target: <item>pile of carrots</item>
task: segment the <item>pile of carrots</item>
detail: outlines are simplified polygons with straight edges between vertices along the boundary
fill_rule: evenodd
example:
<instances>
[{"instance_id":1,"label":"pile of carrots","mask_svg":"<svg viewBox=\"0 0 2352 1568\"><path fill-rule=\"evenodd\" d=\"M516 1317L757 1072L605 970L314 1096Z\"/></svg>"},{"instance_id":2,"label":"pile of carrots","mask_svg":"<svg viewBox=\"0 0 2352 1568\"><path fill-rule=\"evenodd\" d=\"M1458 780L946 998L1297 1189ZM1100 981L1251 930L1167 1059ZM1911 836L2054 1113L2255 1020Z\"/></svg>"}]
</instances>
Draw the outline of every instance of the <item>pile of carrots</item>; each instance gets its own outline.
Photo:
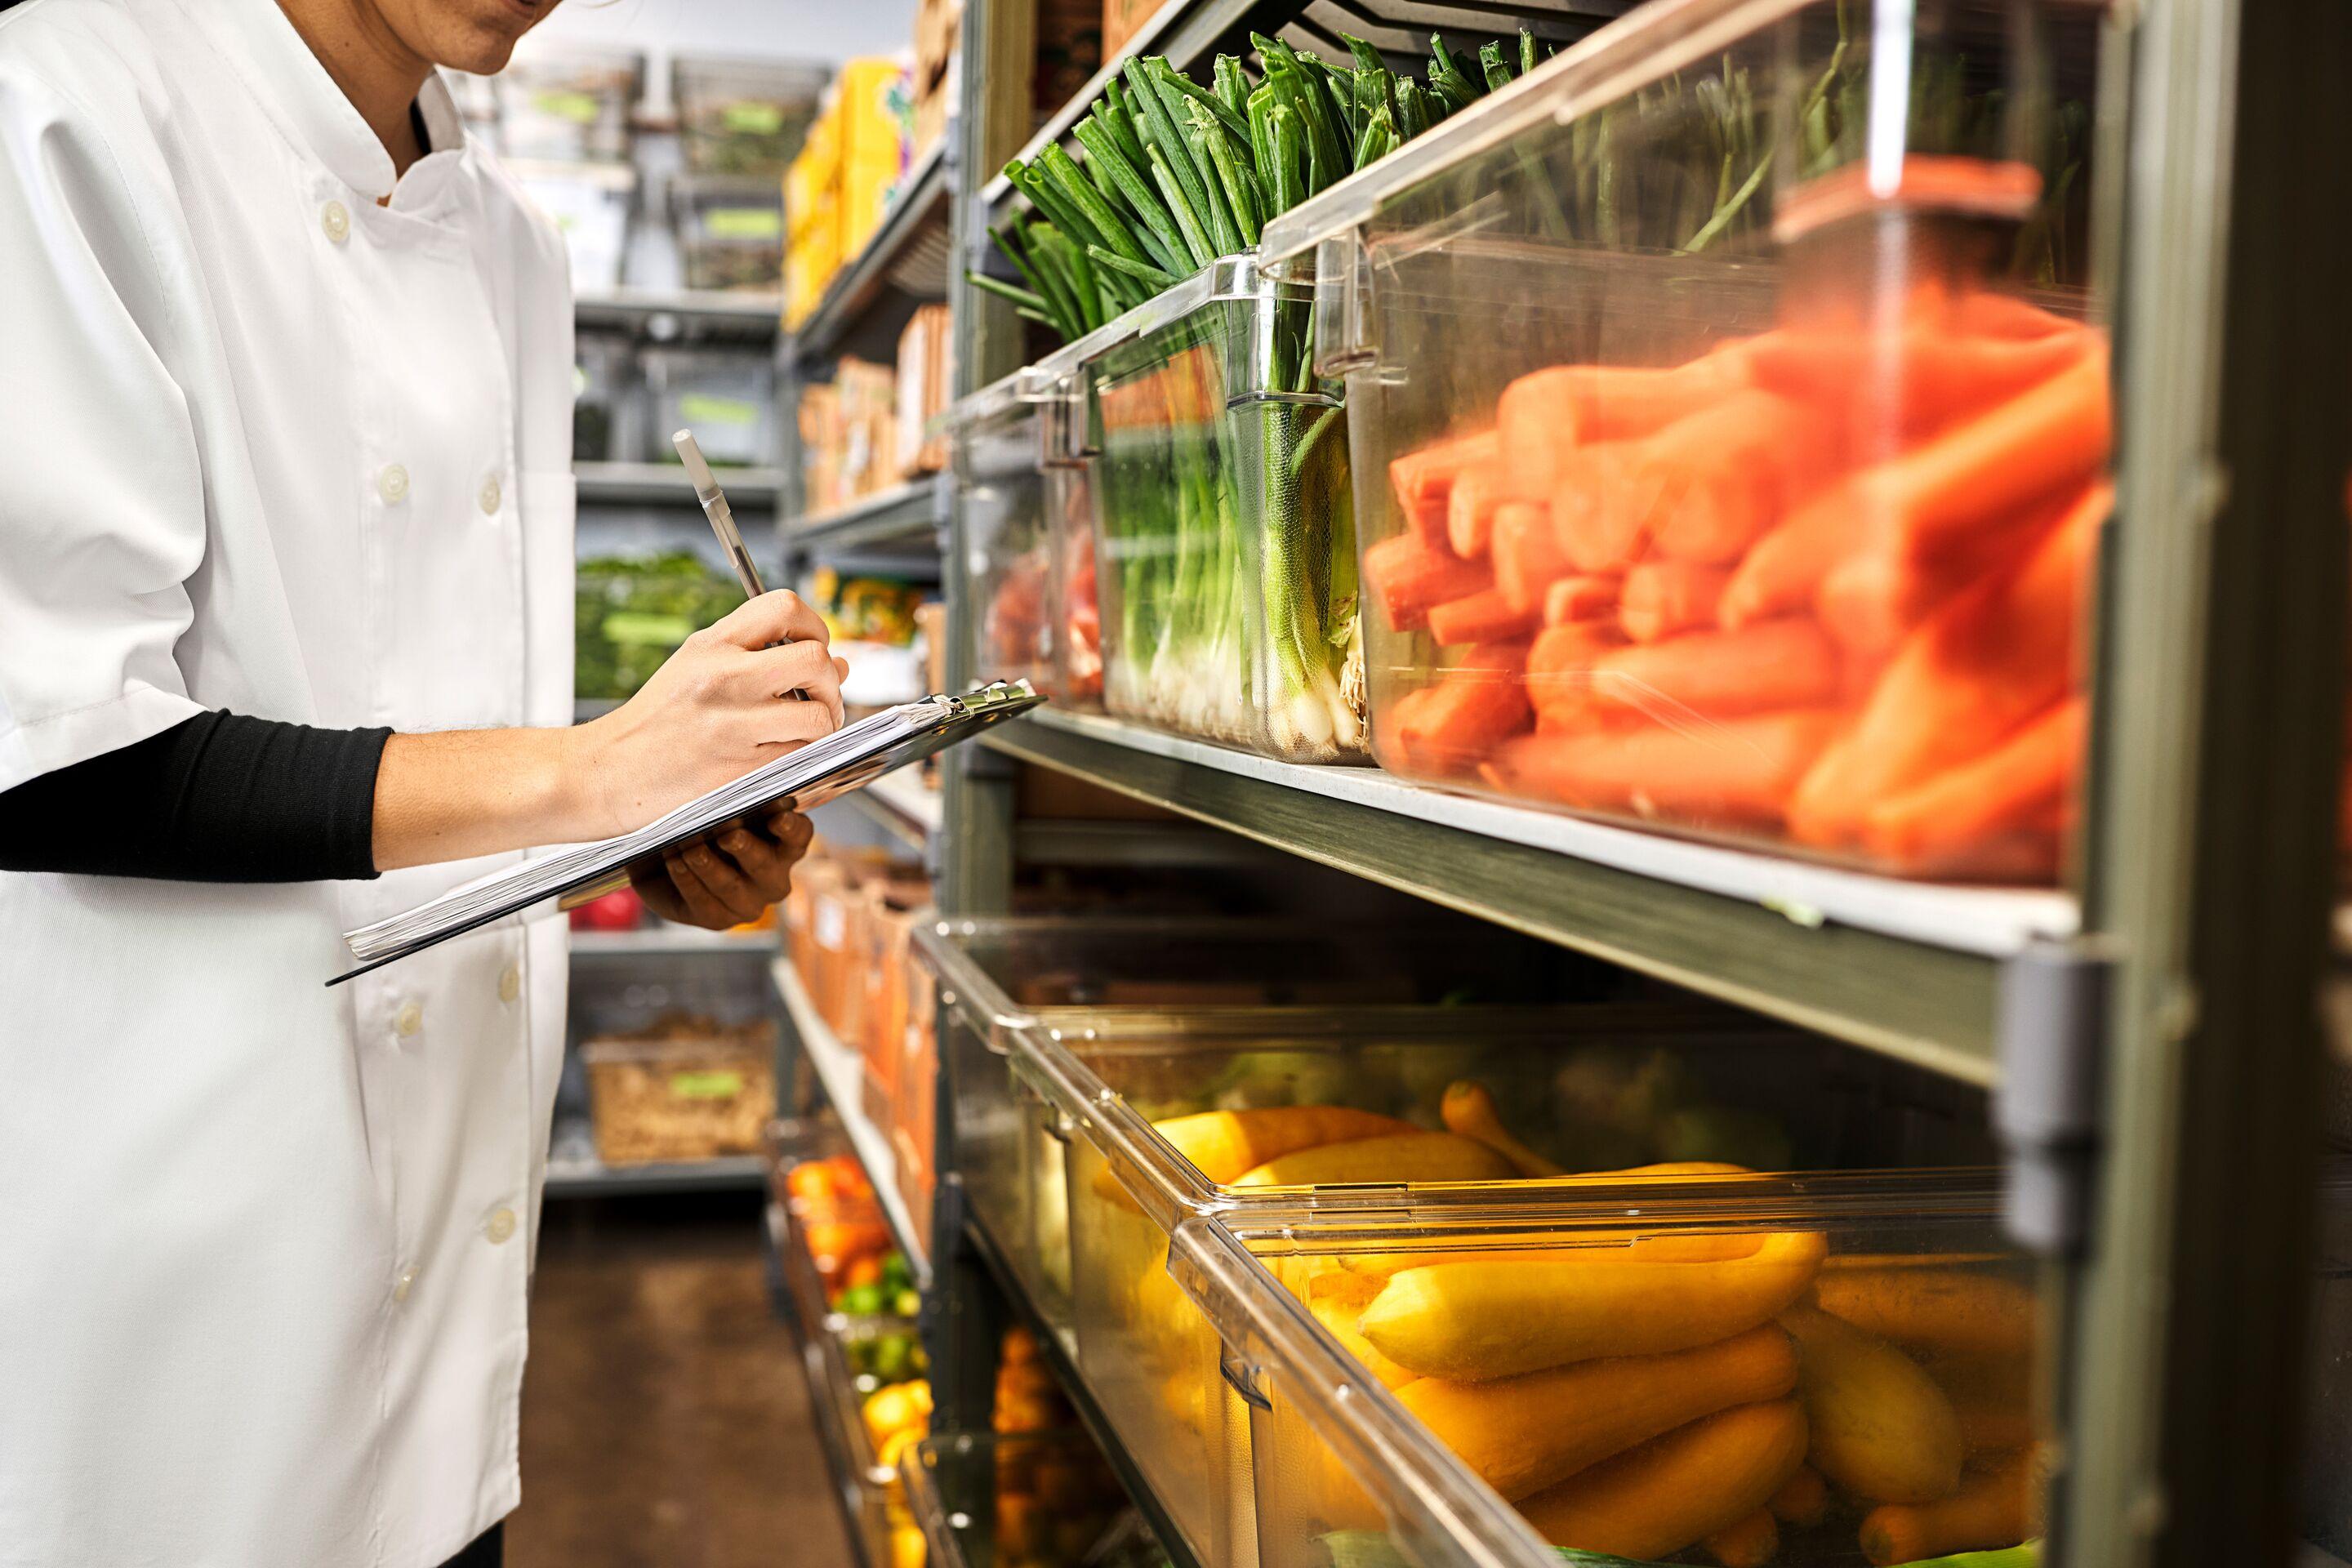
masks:
<instances>
[{"instance_id":1,"label":"pile of carrots","mask_svg":"<svg viewBox=\"0 0 2352 1568\"><path fill-rule=\"evenodd\" d=\"M1556 365L1509 383L1487 427L1398 458L1389 470L1399 525L1363 552L1376 668L1427 670L1429 681L1376 702L1373 742L1383 764L1412 776L1478 780L1507 794L1697 828L1769 836L1912 875L2029 879L2053 877L2085 728L2080 664L2088 574L2113 497L2105 477L2111 423L2105 337L2095 330L2000 292L1922 283L1887 318L1813 314L1668 367ZM1446 651L1434 661L1402 639L1424 635Z\"/></svg>"}]
</instances>

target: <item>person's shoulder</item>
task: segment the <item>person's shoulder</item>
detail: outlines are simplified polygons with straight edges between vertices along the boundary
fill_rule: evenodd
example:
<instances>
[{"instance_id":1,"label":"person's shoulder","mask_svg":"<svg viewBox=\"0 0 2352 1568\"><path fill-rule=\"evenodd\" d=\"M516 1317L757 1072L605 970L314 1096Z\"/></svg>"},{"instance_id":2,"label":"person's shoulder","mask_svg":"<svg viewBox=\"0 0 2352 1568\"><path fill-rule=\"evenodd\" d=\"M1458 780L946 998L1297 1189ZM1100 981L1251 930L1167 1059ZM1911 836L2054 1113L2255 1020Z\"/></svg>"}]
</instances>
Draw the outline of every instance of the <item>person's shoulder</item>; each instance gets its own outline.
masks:
<instances>
[{"instance_id":1,"label":"person's shoulder","mask_svg":"<svg viewBox=\"0 0 2352 1568\"><path fill-rule=\"evenodd\" d=\"M147 21L151 8L119 0L27 0L0 14L0 97L42 119L62 121L118 145L136 137L152 138L169 110L159 44Z\"/></svg>"},{"instance_id":2,"label":"person's shoulder","mask_svg":"<svg viewBox=\"0 0 2352 1568\"><path fill-rule=\"evenodd\" d=\"M569 253L559 226L530 196L520 181L498 155L477 140L470 152L479 172L484 210L495 230L507 237L520 263L558 279L568 279Z\"/></svg>"}]
</instances>

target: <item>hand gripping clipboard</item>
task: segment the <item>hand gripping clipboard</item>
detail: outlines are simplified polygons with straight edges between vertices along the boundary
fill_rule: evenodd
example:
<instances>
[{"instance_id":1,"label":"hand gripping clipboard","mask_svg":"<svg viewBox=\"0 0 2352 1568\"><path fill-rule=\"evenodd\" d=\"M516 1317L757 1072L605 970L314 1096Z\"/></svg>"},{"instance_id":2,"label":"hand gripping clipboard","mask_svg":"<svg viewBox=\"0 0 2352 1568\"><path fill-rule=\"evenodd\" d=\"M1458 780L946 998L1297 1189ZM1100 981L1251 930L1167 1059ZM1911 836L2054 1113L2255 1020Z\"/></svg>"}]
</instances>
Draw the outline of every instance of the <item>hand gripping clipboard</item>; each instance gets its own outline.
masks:
<instances>
[{"instance_id":1,"label":"hand gripping clipboard","mask_svg":"<svg viewBox=\"0 0 2352 1568\"><path fill-rule=\"evenodd\" d=\"M669 849L698 842L709 843L732 827L754 820L779 804L803 811L860 788L883 774L970 738L1045 700L1024 681L993 684L961 696L938 695L884 710L844 727L686 805L636 832L537 858L461 887L402 913L343 933L357 966L326 982L332 986L496 921L549 902L566 910L629 883L632 871L657 871Z\"/></svg>"}]
</instances>

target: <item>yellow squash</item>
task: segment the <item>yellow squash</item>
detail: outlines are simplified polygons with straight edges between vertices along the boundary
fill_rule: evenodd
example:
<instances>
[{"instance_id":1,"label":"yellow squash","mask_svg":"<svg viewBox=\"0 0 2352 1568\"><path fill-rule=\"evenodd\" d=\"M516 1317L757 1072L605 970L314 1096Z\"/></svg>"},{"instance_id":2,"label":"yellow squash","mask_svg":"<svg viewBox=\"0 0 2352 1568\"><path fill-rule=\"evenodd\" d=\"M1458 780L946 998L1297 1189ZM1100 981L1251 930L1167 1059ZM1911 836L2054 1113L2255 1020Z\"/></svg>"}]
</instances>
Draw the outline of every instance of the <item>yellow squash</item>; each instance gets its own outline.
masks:
<instances>
[{"instance_id":1,"label":"yellow squash","mask_svg":"<svg viewBox=\"0 0 2352 1568\"><path fill-rule=\"evenodd\" d=\"M1507 1160L1481 1142L1452 1133L1414 1131L1322 1144L1274 1158L1243 1173L1232 1184L1239 1187L1396 1183L1491 1182L1511 1180L1518 1173Z\"/></svg>"},{"instance_id":2,"label":"yellow squash","mask_svg":"<svg viewBox=\"0 0 2352 1568\"><path fill-rule=\"evenodd\" d=\"M1362 1337L1358 1326L1360 1308L1334 1296L1315 1298L1309 1307L1317 1320L1387 1388L1395 1389L1413 1381L1416 1374L1391 1361Z\"/></svg>"},{"instance_id":3,"label":"yellow squash","mask_svg":"<svg viewBox=\"0 0 2352 1568\"><path fill-rule=\"evenodd\" d=\"M1360 1331L1389 1358L1422 1375L1464 1380L1500 1378L1601 1356L1653 1354L1717 1342L1769 1321L1796 1300L1812 1281L1826 1247L1818 1232L1769 1233L1744 1257L1717 1261L1653 1261L1634 1249L1559 1252L1541 1259L1479 1259L1405 1269L1394 1274L1361 1314Z\"/></svg>"},{"instance_id":4,"label":"yellow squash","mask_svg":"<svg viewBox=\"0 0 2352 1568\"><path fill-rule=\"evenodd\" d=\"M1638 1559L1662 1558L1738 1523L1760 1510L1804 1458L1808 1426L1796 1401L1745 1404L1683 1426L1529 1498L1519 1505L1529 1524L1553 1545Z\"/></svg>"},{"instance_id":5,"label":"yellow squash","mask_svg":"<svg viewBox=\"0 0 2352 1568\"><path fill-rule=\"evenodd\" d=\"M1507 1380L1469 1383L1423 1377L1398 1388L1395 1397L1507 1500L1528 1497L1622 1450L1731 1405L1780 1398L1795 1388L1798 1363L1788 1334L1767 1324L1721 1342L1665 1354L1591 1361Z\"/></svg>"},{"instance_id":6,"label":"yellow squash","mask_svg":"<svg viewBox=\"0 0 2352 1568\"><path fill-rule=\"evenodd\" d=\"M1780 1320L1797 1342L1801 1366L1801 1393L1812 1429L1810 1462L1835 1485L1864 1499L1881 1502L1924 1503L1949 1495L1958 1487L1966 1441L1949 1397L1896 1346L1814 1308L1796 1307Z\"/></svg>"},{"instance_id":7,"label":"yellow squash","mask_svg":"<svg viewBox=\"0 0 2352 1568\"><path fill-rule=\"evenodd\" d=\"M2035 1298L2024 1282L2000 1275L1948 1268L1848 1268L1825 1271L1817 1286L1816 1305L1857 1327L1923 1354L2022 1359L2031 1356L2035 1338Z\"/></svg>"}]
</instances>

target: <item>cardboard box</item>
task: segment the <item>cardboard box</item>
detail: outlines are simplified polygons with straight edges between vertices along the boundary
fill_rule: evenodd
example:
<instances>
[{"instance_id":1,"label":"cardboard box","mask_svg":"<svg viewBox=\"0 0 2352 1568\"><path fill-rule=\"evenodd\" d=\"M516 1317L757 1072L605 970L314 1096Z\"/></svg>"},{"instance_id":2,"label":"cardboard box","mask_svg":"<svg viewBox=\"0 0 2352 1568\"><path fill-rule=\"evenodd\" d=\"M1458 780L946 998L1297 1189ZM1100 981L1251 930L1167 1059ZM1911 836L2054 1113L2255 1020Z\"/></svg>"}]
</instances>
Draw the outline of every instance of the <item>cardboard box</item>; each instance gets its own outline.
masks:
<instances>
[{"instance_id":1,"label":"cardboard box","mask_svg":"<svg viewBox=\"0 0 2352 1568\"><path fill-rule=\"evenodd\" d=\"M898 353L897 448L902 478L937 471L946 466L945 437L929 435L930 422L943 411L947 402L951 330L948 308L943 304L927 304L917 308L899 341Z\"/></svg>"},{"instance_id":2,"label":"cardboard box","mask_svg":"<svg viewBox=\"0 0 2352 1568\"><path fill-rule=\"evenodd\" d=\"M1033 82L1033 105L1035 121L1042 121L1081 92L1104 60L1103 15L1093 0L1038 0L1035 19L1036 53Z\"/></svg>"},{"instance_id":3,"label":"cardboard box","mask_svg":"<svg viewBox=\"0 0 2352 1568\"><path fill-rule=\"evenodd\" d=\"M1165 0L1103 0L1100 22L1100 48L1104 58L1114 58L1125 45L1160 8Z\"/></svg>"}]
</instances>

